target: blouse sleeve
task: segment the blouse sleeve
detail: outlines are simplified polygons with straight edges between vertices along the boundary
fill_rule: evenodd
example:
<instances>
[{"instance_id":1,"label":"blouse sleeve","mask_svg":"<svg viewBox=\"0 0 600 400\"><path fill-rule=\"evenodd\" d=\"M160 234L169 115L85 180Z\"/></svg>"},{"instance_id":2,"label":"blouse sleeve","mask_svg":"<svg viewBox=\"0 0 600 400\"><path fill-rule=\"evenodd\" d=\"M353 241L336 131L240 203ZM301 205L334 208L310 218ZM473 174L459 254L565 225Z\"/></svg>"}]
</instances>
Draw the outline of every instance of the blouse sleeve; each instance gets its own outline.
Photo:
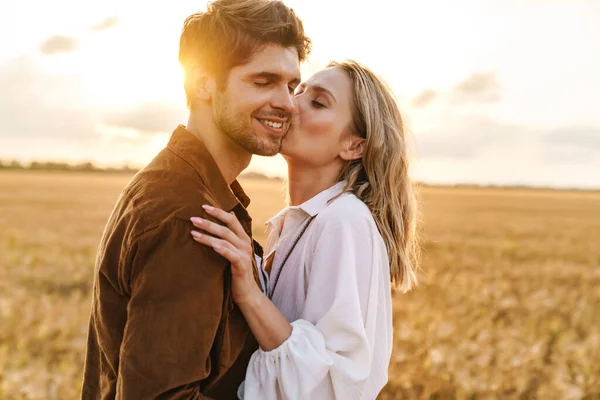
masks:
<instances>
[{"instance_id":1,"label":"blouse sleeve","mask_svg":"<svg viewBox=\"0 0 600 400\"><path fill-rule=\"evenodd\" d=\"M300 399L333 397L337 399L362 399L371 392L377 393L387 383L387 369L391 352L391 325L382 319L378 309L390 310L391 304L390 293L383 290L386 286L380 284L382 277L389 280L389 268L386 254L375 225L363 216L329 215L323 224L315 226L314 253L310 265L305 306L301 318L291 324L293 329L290 337L276 349L269 351L257 350L252 357L247 372L244 391L246 399ZM375 332L384 343L385 354L374 354Z\"/></svg>"}]
</instances>

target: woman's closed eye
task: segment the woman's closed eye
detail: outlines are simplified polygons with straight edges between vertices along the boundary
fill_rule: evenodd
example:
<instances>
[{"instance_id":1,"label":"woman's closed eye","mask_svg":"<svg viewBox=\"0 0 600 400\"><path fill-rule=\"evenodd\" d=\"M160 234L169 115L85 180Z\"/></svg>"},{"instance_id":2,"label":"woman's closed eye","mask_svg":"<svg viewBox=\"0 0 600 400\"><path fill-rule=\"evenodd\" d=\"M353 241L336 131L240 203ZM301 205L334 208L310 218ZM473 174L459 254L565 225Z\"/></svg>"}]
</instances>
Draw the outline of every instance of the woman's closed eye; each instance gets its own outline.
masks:
<instances>
[{"instance_id":1,"label":"woman's closed eye","mask_svg":"<svg viewBox=\"0 0 600 400\"><path fill-rule=\"evenodd\" d=\"M322 108L326 108L326 106L322 103L316 100L312 100L311 102L313 106L314 107L318 109Z\"/></svg>"}]
</instances>

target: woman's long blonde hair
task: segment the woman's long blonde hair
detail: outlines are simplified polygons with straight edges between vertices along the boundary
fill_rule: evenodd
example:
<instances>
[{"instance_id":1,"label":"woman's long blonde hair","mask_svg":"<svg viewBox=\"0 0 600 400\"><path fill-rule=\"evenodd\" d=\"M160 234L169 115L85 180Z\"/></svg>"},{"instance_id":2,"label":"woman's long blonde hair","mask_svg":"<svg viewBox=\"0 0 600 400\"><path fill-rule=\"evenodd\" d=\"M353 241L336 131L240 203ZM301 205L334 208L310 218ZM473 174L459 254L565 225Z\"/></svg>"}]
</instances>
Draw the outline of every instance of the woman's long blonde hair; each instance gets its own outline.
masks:
<instances>
[{"instance_id":1,"label":"woman's long blonde hair","mask_svg":"<svg viewBox=\"0 0 600 400\"><path fill-rule=\"evenodd\" d=\"M351 78L353 86L352 112L353 120L351 126L351 132L365 139L362 158L348 163L342 172L340 180L347 180L346 190L351 191L369 207L387 247L390 265L391 281L394 287L404 292L409 291L417 284L418 250L416 233L417 217L417 203L414 186L408 175L409 163L407 140L402 116L395 98L390 89L368 68L352 60L341 62L330 62L328 67L341 67Z\"/></svg>"}]
</instances>

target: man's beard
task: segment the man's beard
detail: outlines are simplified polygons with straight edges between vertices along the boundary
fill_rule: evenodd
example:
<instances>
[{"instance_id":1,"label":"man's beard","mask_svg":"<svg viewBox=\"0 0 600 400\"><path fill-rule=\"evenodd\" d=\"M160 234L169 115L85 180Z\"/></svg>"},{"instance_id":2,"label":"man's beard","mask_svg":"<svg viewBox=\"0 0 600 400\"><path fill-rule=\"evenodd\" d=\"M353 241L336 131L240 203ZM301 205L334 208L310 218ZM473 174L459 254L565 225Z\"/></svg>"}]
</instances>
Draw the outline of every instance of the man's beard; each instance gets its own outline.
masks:
<instances>
[{"instance_id":1,"label":"man's beard","mask_svg":"<svg viewBox=\"0 0 600 400\"><path fill-rule=\"evenodd\" d=\"M252 116L242 112L235 113L229 109L229 104L224 93L215 97L213 105L214 120L218 129L226 135L233 141L250 153L263 156L273 156L280 152L283 137L276 137L268 136L263 138L259 138L251 125Z\"/></svg>"}]
</instances>

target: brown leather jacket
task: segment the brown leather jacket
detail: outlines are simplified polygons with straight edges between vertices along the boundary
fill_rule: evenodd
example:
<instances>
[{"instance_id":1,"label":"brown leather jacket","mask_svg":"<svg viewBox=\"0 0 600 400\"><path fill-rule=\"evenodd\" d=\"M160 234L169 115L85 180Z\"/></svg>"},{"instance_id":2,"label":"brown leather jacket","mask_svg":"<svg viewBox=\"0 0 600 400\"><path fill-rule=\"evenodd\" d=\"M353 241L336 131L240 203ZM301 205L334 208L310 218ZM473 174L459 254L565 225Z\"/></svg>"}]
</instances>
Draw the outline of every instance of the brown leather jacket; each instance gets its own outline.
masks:
<instances>
[{"instance_id":1,"label":"brown leather jacket","mask_svg":"<svg viewBox=\"0 0 600 400\"><path fill-rule=\"evenodd\" d=\"M251 219L246 210L249 200L237 181L228 186L213 159L201 141L180 125L172 134L169 144L124 189L109 219L98 250L82 392L82 399L235 399L238 386L243 381L248 362L257 345L240 311L231 299L231 274L228 262L211 249L193 241L190 232L193 227L189 219L193 215L210 219L201 206L206 203L235 213L247 232L251 236Z\"/></svg>"}]
</instances>

